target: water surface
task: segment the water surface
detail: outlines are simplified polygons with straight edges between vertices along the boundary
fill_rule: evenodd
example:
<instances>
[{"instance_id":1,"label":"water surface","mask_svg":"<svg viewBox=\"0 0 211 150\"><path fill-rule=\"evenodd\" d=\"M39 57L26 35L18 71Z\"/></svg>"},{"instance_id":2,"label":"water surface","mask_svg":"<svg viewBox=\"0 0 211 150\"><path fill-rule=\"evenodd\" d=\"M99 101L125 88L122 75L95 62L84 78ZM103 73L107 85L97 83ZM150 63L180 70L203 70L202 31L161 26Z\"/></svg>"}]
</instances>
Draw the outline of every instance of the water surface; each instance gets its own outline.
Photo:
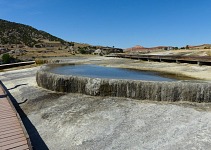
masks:
<instances>
[{"instance_id":1,"label":"water surface","mask_svg":"<svg viewBox=\"0 0 211 150\"><path fill-rule=\"evenodd\" d=\"M171 77L164 74L163 75L156 72L151 72L136 70L127 69L119 68L106 67L94 65L63 65L65 66L60 66L52 67L49 71L53 73L65 75L70 75L87 77L96 78L100 78L119 79L127 79L138 80L157 81L175 81L180 80L175 76L171 76Z\"/></svg>"}]
</instances>

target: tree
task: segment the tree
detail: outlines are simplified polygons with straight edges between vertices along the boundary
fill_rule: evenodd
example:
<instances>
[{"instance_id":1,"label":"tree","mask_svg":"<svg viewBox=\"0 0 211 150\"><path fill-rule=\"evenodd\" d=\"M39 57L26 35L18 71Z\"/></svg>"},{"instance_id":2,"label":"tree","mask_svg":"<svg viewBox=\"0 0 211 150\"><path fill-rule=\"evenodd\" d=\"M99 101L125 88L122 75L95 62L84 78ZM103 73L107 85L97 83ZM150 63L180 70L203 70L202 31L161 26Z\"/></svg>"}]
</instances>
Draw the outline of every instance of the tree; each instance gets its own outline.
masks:
<instances>
[{"instance_id":1,"label":"tree","mask_svg":"<svg viewBox=\"0 0 211 150\"><path fill-rule=\"evenodd\" d=\"M189 46L187 44L185 49L189 49Z\"/></svg>"},{"instance_id":2,"label":"tree","mask_svg":"<svg viewBox=\"0 0 211 150\"><path fill-rule=\"evenodd\" d=\"M5 64L10 63L12 57L8 54L3 54L2 57L2 62Z\"/></svg>"},{"instance_id":3,"label":"tree","mask_svg":"<svg viewBox=\"0 0 211 150\"><path fill-rule=\"evenodd\" d=\"M75 45L74 42L69 42L69 46L74 46Z\"/></svg>"},{"instance_id":4,"label":"tree","mask_svg":"<svg viewBox=\"0 0 211 150\"><path fill-rule=\"evenodd\" d=\"M204 49L210 49L210 47L204 47Z\"/></svg>"},{"instance_id":5,"label":"tree","mask_svg":"<svg viewBox=\"0 0 211 150\"><path fill-rule=\"evenodd\" d=\"M82 54L86 54L86 51L83 49L79 49L79 52Z\"/></svg>"}]
</instances>

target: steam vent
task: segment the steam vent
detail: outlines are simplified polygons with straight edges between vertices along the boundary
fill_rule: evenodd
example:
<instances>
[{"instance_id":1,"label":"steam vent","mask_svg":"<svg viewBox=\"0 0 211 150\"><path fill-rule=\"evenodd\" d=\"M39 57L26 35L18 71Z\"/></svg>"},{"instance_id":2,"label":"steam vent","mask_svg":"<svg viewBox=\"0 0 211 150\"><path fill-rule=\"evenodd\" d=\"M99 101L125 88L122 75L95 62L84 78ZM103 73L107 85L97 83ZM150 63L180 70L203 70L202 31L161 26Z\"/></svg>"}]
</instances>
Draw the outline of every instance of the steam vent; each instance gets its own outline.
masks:
<instances>
[{"instance_id":1,"label":"steam vent","mask_svg":"<svg viewBox=\"0 0 211 150\"><path fill-rule=\"evenodd\" d=\"M72 75L62 75L50 72L49 69L53 66L49 65L45 65L38 71L36 75L36 79L38 86L54 91L58 92L75 93L80 93L95 96L104 96L123 97L132 98L142 100L167 101L181 101L202 102L211 102L211 84L204 82L197 81L193 82L187 81L147 81L141 80L119 79L96 78Z\"/></svg>"}]
</instances>

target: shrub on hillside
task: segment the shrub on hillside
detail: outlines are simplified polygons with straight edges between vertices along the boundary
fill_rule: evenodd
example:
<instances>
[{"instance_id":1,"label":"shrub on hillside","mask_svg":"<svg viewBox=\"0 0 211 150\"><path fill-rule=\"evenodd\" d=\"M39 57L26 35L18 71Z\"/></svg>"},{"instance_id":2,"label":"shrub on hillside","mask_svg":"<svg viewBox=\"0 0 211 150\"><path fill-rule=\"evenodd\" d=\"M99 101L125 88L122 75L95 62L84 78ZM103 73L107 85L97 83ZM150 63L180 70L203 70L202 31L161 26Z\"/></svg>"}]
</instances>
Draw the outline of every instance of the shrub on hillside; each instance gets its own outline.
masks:
<instances>
[{"instance_id":1,"label":"shrub on hillside","mask_svg":"<svg viewBox=\"0 0 211 150\"><path fill-rule=\"evenodd\" d=\"M2 56L2 60L3 64L6 64L11 63L12 59L13 61L13 56L12 58L9 54L3 54Z\"/></svg>"},{"instance_id":2,"label":"shrub on hillside","mask_svg":"<svg viewBox=\"0 0 211 150\"><path fill-rule=\"evenodd\" d=\"M39 65L48 63L48 61L44 59L35 59L35 63Z\"/></svg>"}]
</instances>

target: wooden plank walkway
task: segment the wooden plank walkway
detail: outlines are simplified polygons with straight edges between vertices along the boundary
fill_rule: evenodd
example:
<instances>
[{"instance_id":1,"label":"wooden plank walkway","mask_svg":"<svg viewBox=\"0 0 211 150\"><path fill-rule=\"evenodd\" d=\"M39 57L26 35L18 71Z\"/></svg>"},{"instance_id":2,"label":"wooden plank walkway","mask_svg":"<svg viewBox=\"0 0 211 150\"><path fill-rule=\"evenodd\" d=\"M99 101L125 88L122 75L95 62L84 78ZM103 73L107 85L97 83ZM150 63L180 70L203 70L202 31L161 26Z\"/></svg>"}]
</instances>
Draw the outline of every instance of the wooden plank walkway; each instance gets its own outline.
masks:
<instances>
[{"instance_id":1,"label":"wooden plank walkway","mask_svg":"<svg viewBox=\"0 0 211 150\"><path fill-rule=\"evenodd\" d=\"M114 55L109 55L106 57L114 57L125 58L141 60L149 61L166 62L185 63L195 64L202 65L206 65L211 66L211 56L187 56L171 55L143 55L127 54L112 54Z\"/></svg>"},{"instance_id":2,"label":"wooden plank walkway","mask_svg":"<svg viewBox=\"0 0 211 150\"><path fill-rule=\"evenodd\" d=\"M5 64L1 64L0 66L0 70L3 69L5 69L15 67L28 65L35 64L35 61L28 61L26 62L21 62L15 63Z\"/></svg>"},{"instance_id":3,"label":"wooden plank walkway","mask_svg":"<svg viewBox=\"0 0 211 150\"><path fill-rule=\"evenodd\" d=\"M0 150L27 150L32 149L31 144L29 138L27 138L25 129L23 126L18 114L15 109L12 103L9 98L5 95L5 92L1 86L0 87Z\"/></svg>"}]
</instances>

